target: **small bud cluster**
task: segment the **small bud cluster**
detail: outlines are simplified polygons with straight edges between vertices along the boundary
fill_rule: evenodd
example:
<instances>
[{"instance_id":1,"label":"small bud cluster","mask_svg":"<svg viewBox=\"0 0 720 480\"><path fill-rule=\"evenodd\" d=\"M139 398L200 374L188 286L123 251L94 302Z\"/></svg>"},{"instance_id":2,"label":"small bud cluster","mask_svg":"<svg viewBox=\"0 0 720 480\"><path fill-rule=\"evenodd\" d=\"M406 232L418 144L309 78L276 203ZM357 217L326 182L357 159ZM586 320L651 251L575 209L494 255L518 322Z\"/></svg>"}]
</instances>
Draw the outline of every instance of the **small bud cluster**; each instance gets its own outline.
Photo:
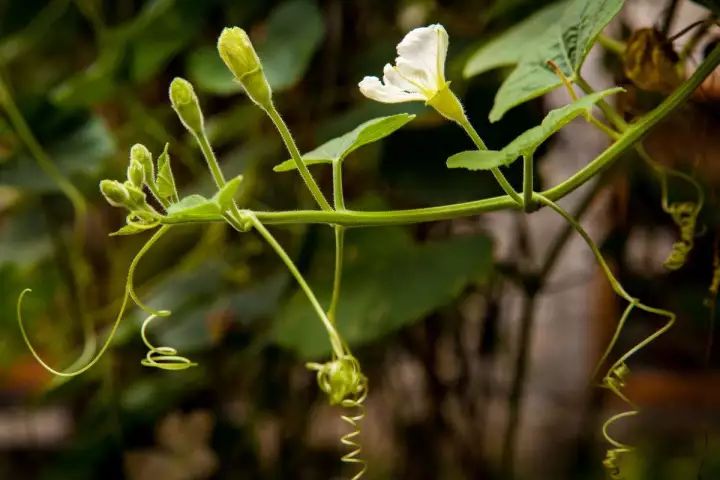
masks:
<instances>
[{"instance_id":1,"label":"small bud cluster","mask_svg":"<svg viewBox=\"0 0 720 480\"><path fill-rule=\"evenodd\" d=\"M169 202L177 199L177 193L175 187L166 146L164 152L158 159L157 175L151 152L143 144L135 144L130 151L130 160L127 169L127 179L123 182L108 179L100 181L100 190L103 195L110 205L127 209L130 213L128 217L128 223L136 227L153 226L157 224L160 214L148 203L146 194L144 190L146 186L161 205L167 206Z\"/></svg>"}]
</instances>

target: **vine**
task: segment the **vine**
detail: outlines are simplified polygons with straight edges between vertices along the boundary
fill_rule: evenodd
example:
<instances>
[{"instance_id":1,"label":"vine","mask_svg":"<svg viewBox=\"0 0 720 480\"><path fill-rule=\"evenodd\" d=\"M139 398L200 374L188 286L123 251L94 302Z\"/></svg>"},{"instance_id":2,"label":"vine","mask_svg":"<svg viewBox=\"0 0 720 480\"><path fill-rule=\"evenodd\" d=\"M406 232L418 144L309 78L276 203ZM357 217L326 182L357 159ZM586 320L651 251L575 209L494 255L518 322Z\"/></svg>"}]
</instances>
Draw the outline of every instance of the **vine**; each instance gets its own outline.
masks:
<instances>
[{"instance_id":1,"label":"vine","mask_svg":"<svg viewBox=\"0 0 720 480\"><path fill-rule=\"evenodd\" d=\"M351 227L406 224L463 217L493 210L510 209L529 213L546 206L556 212L584 239L616 294L628 302L613 336L596 369L596 375L608 361L630 315L636 310L665 319L661 327L613 361L600 382L632 409L610 417L601 428L609 446L604 463L611 478L621 479L620 458L633 448L613 438L608 429L619 420L638 414L638 407L623 393L630 371L628 360L673 326L675 313L646 305L626 291L614 275L594 241L575 217L555 203L608 168L625 152L635 148L661 175L663 209L670 214L680 230L680 239L674 246L665 266L672 269L681 268L693 246L697 219L705 201L702 189L693 178L654 164L639 142L656 125L685 102L720 62L720 47L716 47L694 73L652 111L629 125L604 98L623 90L615 88L596 93L577 71L566 72L553 59L540 64L545 72L554 73L567 88L573 102L548 114L541 124L523 134L499 151L489 150L445 78L445 59L450 38L442 25L433 25L413 30L398 44L395 65L386 64L383 78L365 77L359 84L360 91L370 99L387 103L421 101L463 129L476 148L451 156L447 167L490 172L505 194L497 197L456 204L409 210L374 212L348 210L345 205L342 175L343 160L352 150L386 137L415 117L400 114L366 122L351 132L302 156L288 127L276 107L261 62L246 32L237 27L223 29L218 41L218 53L238 83L242 85L248 98L267 115L282 139L291 159L275 169L296 170L319 209L278 212L255 211L239 205L236 197L243 177L226 179L206 133L201 105L190 81L174 78L169 89L170 103L184 127L194 137L218 191L210 199L194 194L181 198L176 189L167 144L156 160L144 145L132 146L126 181L102 180L99 190L111 205L127 210L126 225L113 234L128 235L156 230L129 265L122 305L106 339L97 354L83 366L62 371L52 368L40 357L25 331L21 306L28 289L22 292L17 303L18 322L25 343L42 366L58 376L76 376L90 369L106 352L125 312L129 298L148 315L140 328L141 339L149 350L140 364L166 370L182 370L196 364L169 346L156 346L147 339L147 328L159 317L168 318L171 311L153 309L140 300L134 289L134 273L141 259L174 224L225 222L240 233L255 231L279 258L303 292L326 331L332 354L326 363L307 362L306 367L316 373L318 387L330 404L344 409L340 417L351 429L339 440L348 451L341 460L357 469L351 479L360 480L367 470L360 441L369 381L337 327L342 282L345 229ZM541 193L534 189L534 153L544 141L580 115L614 141L605 151L563 182ZM335 261L332 296L328 306L322 306L313 289L267 226L300 223L323 223L333 228L335 239ZM698 200L670 203L667 183L669 175L684 178L697 188ZM329 203L308 167L319 163L332 165L333 205ZM524 179L518 192L500 169L522 158ZM554 249L540 275L547 274L558 255ZM591 111L597 105L609 124L595 118ZM579 98L572 84L578 85L586 94ZM568 235L560 234L558 244L566 242ZM719 269L716 261L715 278Z\"/></svg>"}]
</instances>

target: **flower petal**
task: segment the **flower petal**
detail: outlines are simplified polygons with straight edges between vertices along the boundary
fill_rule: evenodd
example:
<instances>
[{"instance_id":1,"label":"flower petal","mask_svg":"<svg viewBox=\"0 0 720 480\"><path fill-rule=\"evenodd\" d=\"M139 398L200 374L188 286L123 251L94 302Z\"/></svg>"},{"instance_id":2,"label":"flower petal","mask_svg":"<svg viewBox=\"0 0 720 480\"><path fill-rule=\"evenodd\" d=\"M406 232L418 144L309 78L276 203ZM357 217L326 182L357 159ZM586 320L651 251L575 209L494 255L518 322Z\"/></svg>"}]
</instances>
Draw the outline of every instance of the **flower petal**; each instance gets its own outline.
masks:
<instances>
[{"instance_id":1,"label":"flower petal","mask_svg":"<svg viewBox=\"0 0 720 480\"><path fill-rule=\"evenodd\" d=\"M395 67L389 64L386 64L383 70L384 77L382 82L386 85L395 87L403 91L411 93L423 93L424 86L423 79L411 76L409 77L405 76Z\"/></svg>"},{"instance_id":2,"label":"flower petal","mask_svg":"<svg viewBox=\"0 0 720 480\"><path fill-rule=\"evenodd\" d=\"M444 86L445 82L444 70L449 40L447 32L441 24L435 24L425 27L418 28L409 32L397 46L398 57L396 63L403 74L408 74L412 71L421 71L427 75L428 86L437 91Z\"/></svg>"},{"instance_id":3,"label":"flower petal","mask_svg":"<svg viewBox=\"0 0 720 480\"><path fill-rule=\"evenodd\" d=\"M382 83L379 78L367 76L359 83L359 87L362 94L373 100L385 103L397 103L413 101L424 101L425 97L419 93L405 91L392 84L387 85Z\"/></svg>"}]
</instances>

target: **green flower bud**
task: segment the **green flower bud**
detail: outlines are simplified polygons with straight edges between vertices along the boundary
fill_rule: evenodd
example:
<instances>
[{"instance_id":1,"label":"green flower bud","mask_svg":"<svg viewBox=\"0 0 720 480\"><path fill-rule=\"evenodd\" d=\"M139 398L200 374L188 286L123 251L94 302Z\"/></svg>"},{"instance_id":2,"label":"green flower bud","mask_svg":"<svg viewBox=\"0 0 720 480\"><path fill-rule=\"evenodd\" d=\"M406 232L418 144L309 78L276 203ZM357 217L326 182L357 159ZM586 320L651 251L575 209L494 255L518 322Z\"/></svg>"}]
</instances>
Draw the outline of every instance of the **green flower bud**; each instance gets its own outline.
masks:
<instances>
[{"instance_id":1,"label":"green flower bud","mask_svg":"<svg viewBox=\"0 0 720 480\"><path fill-rule=\"evenodd\" d=\"M125 186L118 181L110 180L102 180L100 183L100 191L110 205L117 207L123 207L127 206L130 200L129 192Z\"/></svg>"},{"instance_id":2,"label":"green flower bud","mask_svg":"<svg viewBox=\"0 0 720 480\"><path fill-rule=\"evenodd\" d=\"M247 34L242 28L236 27L224 28L219 37L218 42L218 50L220 56L229 69L238 80L242 80L245 75L252 73L262 68L260 61Z\"/></svg>"},{"instance_id":3,"label":"green flower bud","mask_svg":"<svg viewBox=\"0 0 720 480\"><path fill-rule=\"evenodd\" d=\"M271 89L264 74L260 60L246 32L238 27L224 28L218 40L218 52L223 61L244 89L247 94L256 104L265 109L269 109L272 104L271 98L272 94Z\"/></svg>"},{"instance_id":4,"label":"green flower bud","mask_svg":"<svg viewBox=\"0 0 720 480\"><path fill-rule=\"evenodd\" d=\"M184 125L192 134L199 135L202 131L204 122L198 99L191 83L184 79L177 77L171 82L169 93L170 98L173 108Z\"/></svg>"},{"instance_id":5,"label":"green flower bud","mask_svg":"<svg viewBox=\"0 0 720 480\"><path fill-rule=\"evenodd\" d=\"M132 184L131 181L126 181L123 185L128 193L129 201L127 202L127 206L134 209L142 209L147 207L146 196L144 192L139 188Z\"/></svg>"},{"instance_id":6,"label":"green flower bud","mask_svg":"<svg viewBox=\"0 0 720 480\"><path fill-rule=\"evenodd\" d=\"M128 167L127 172L127 176L128 180L132 183L132 185L138 188L142 188L144 183L145 174L144 173L144 169L142 164L136 161L131 161Z\"/></svg>"},{"instance_id":7,"label":"green flower bud","mask_svg":"<svg viewBox=\"0 0 720 480\"><path fill-rule=\"evenodd\" d=\"M154 178L154 166L151 152L142 144L136 144L131 147L130 154L130 162L137 162L143 167L145 182L149 184Z\"/></svg>"}]
</instances>

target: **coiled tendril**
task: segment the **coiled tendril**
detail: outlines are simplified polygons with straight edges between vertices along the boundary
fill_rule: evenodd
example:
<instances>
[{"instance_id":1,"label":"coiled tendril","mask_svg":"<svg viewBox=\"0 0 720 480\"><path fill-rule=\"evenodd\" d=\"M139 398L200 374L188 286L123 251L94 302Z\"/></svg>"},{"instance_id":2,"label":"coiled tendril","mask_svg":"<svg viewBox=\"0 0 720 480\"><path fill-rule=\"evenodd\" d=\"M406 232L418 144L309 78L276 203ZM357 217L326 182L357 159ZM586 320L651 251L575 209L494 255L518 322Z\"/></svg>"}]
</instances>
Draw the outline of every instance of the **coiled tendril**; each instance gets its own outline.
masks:
<instances>
[{"instance_id":1,"label":"coiled tendril","mask_svg":"<svg viewBox=\"0 0 720 480\"><path fill-rule=\"evenodd\" d=\"M685 264L690 253L694 246L694 240L697 220L700 210L697 203L689 202L680 202L669 205L665 209L671 216L675 224L679 227L680 235L680 239L673 244L671 251L669 255L663 264L668 270L678 270Z\"/></svg>"},{"instance_id":2,"label":"coiled tendril","mask_svg":"<svg viewBox=\"0 0 720 480\"><path fill-rule=\"evenodd\" d=\"M630 370L623 361L613 367L607 374L603 380L603 386L611 391L627 403L633 405L632 410L620 413L610 417L603 425L602 430L604 438L614 447L606 451L606 456L603 462L604 467L612 480L621 480L624 478L619 465L619 460L622 455L633 451L633 448L614 439L608 432L610 426L617 421L630 416L634 416L638 414L638 410L636 408L622 392L622 390L626 385L627 378L630 374Z\"/></svg>"},{"instance_id":3,"label":"coiled tendril","mask_svg":"<svg viewBox=\"0 0 720 480\"><path fill-rule=\"evenodd\" d=\"M165 370L182 370L198 365L186 357L180 356L175 348L165 346L155 347L147 338L146 330L149 324L156 318L170 316L171 312L167 310L162 310L155 314L150 314L144 321L141 328L141 336L144 343L149 349L145 358L141 360L141 365L149 367L153 367Z\"/></svg>"},{"instance_id":4,"label":"coiled tendril","mask_svg":"<svg viewBox=\"0 0 720 480\"><path fill-rule=\"evenodd\" d=\"M341 415L341 419L350 425L353 430L340 438L341 443L351 450L341 458L343 463L356 465L360 468L350 480L360 480L367 470L367 462L360 457L362 449L359 439L361 433L360 422L365 418L364 403L368 393L368 380L362 372L358 360L353 356L349 354L323 364L313 363L308 363L307 368L317 371L317 380L320 389L327 394L331 405L339 405L347 409L355 410L355 415L345 414Z\"/></svg>"},{"instance_id":5,"label":"coiled tendril","mask_svg":"<svg viewBox=\"0 0 720 480\"><path fill-rule=\"evenodd\" d=\"M165 370L183 370L198 365L186 357L180 356L175 348L164 346L157 347L148 340L146 330L150 323L157 317L169 317L172 311L166 310L156 310L142 302L136 293L134 287L134 276L137 263L134 261L131 265L128 272L127 287L128 294L137 306L149 314L141 326L141 337L148 350L145 358L140 362L143 366L159 368ZM164 235L169 227L165 226L157 231L146 244L143 250L149 249L152 245Z\"/></svg>"}]
</instances>

